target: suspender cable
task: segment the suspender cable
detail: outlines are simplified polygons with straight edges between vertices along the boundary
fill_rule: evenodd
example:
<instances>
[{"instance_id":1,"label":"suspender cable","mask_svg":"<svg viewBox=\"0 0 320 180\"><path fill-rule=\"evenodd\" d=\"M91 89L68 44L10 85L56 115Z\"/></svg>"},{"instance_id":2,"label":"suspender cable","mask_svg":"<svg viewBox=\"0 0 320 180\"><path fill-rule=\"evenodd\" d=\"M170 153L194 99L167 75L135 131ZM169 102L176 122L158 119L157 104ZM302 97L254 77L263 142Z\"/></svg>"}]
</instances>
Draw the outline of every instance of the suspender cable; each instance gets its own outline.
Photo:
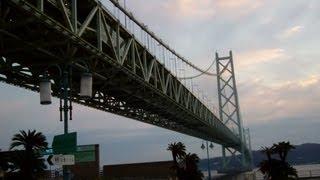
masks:
<instances>
[{"instance_id":1,"label":"suspender cable","mask_svg":"<svg viewBox=\"0 0 320 180\"><path fill-rule=\"evenodd\" d=\"M160 44L158 45L160 45L165 48L172 53L179 59L180 59L185 63L196 70L202 73L198 76L200 76L204 74L207 75L212 76L216 76L216 74L209 72L207 68L207 70L204 70L191 63L191 62L187 60L176 52L176 51L171 48L164 42L159 38L152 32L143 24L138 21L134 16L123 7L118 2L117 0L110 0L114 5L116 7L121 11L123 12L125 16L126 16L132 21L136 23L136 25L140 27L141 29L142 30L148 34ZM211 64L210 68L212 66Z\"/></svg>"}]
</instances>

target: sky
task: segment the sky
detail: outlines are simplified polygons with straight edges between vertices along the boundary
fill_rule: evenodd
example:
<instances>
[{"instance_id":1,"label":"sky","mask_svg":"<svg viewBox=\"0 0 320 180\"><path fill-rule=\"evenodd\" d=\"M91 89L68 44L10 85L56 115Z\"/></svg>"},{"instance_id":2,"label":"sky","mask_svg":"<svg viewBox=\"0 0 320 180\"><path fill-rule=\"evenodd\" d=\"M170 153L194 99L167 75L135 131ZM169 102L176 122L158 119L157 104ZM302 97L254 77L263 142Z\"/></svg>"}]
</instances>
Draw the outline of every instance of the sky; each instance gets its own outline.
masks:
<instances>
[{"instance_id":1,"label":"sky","mask_svg":"<svg viewBox=\"0 0 320 180\"><path fill-rule=\"evenodd\" d=\"M131 0L126 3L127 7L134 15L138 19L174 49L199 67L205 68L211 64L216 51L222 56L227 54L229 50L233 51L237 83L242 117L245 126L250 128L253 149L259 149L263 146L268 146L280 141L289 141L294 144L311 143L320 143L320 65L319 61L320 1L316 0L285 0L281 1L271 0L201 0L197 1L189 0ZM74 120L70 121L70 131L78 131L78 144L100 144L101 164L112 164L167 160L171 159L171 155L166 149L169 142L180 141L185 143L189 152L197 153L201 158L205 158L205 152L200 149L202 140L142 123L137 121L75 104L74 109ZM0 149L5 150L9 147L11 137L21 129L35 129L44 133L50 143L53 136L63 132L63 123L59 122L58 101L54 99L53 104L48 106L40 106L38 94L0 82ZM201 90L218 105L217 97L216 77L203 76L196 80ZM219 156L222 148L216 144L210 156Z\"/></svg>"}]
</instances>

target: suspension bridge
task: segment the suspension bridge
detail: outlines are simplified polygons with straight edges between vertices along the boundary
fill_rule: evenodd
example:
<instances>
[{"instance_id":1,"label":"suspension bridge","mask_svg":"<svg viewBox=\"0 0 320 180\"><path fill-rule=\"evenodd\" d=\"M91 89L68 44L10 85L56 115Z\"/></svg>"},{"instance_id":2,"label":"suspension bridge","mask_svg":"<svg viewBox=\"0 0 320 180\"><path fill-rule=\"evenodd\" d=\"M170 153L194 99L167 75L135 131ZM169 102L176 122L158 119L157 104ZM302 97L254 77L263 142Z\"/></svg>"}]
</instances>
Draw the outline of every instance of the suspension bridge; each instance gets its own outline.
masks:
<instances>
[{"instance_id":1,"label":"suspension bridge","mask_svg":"<svg viewBox=\"0 0 320 180\"><path fill-rule=\"evenodd\" d=\"M212 65L206 70L201 69L179 54L159 38L116 1L109 0L102 5L101 1L92 0L0 0L0 81L34 91L41 91L40 83L47 79L50 84L50 91L53 96L60 98L60 110L68 113L61 113L61 119L65 119L65 132L67 132L67 121L72 118L72 102L104 111L116 114L164 128L223 145L223 154L224 158L222 170L229 173L227 151L234 155L240 153L242 166L235 169L240 171L251 170L251 153L249 133L243 128L239 105L234 72L232 51L226 56L215 55L216 73L209 72ZM192 89L192 81L186 81L201 75L217 76L218 86L219 108L218 116L214 113L212 107L204 99L199 97ZM92 89L89 97L81 96L81 79L86 74L90 74L92 81ZM183 74L178 70L184 69ZM195 71L197 74L188 74Z\"/></svg>"}]
</instances>

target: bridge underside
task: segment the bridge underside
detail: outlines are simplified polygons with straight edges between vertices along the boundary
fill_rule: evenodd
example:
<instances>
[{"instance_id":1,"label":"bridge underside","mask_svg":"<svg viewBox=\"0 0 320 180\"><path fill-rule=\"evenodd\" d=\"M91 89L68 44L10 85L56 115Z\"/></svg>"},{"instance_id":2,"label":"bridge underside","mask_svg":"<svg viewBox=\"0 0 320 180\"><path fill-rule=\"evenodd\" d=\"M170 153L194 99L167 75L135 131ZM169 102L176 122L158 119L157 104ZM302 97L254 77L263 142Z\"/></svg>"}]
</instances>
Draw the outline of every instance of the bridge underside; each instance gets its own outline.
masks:
<instances>
[{"instance_id":1,"label":"bridge underside","mask_svg":"<svg viewBox=\"0 0 320 180\"><path fill-rule=\"evenodd\" d=\"M67 67L72 67L72 75L70 79L72 86L70 99L74 102L100 110L109 112L168 129L204 139L237 149L240 147L238 138L212 114L210 120L206 120L207 115L201 116L193 111L189 107L175 99L172 92L163 93L159 87L161 82L157 79L157 75L151 74L148 82L143 78L144 70L142 66L134 65L133 71L130 63L119 63L111 47L106 43L101 43L104 51L91 44L97 44L96 32L90 26L81 38L65 28L57 20L65 21L54 5L46 4L47 15L42 14L34 8L35 4L30 3L36 1L0 0L0 80L6 83L25 88L34 91L39 91L40 76L47 70L52 80L52 95L59 98L61 89L60 83L61 77L59 70ZM118 35L125 39L130 39L118 45L120 51L126 54L138 54L143 56L143 47L126 34L125 30L118 25ZM93 74L93 99L81 99L79 94L81 74L90 70ZM78 1L78 19L86 19L87 13L82 14L79 12L88 12L96 5L91 1ZM157 61L153 62L160 72L165 75L170 73L163 68L161 64ZM174 77L170 77L175 84L180 82ZM130 46L129 51L122 50Z\"/></svg>"}]
</instances>

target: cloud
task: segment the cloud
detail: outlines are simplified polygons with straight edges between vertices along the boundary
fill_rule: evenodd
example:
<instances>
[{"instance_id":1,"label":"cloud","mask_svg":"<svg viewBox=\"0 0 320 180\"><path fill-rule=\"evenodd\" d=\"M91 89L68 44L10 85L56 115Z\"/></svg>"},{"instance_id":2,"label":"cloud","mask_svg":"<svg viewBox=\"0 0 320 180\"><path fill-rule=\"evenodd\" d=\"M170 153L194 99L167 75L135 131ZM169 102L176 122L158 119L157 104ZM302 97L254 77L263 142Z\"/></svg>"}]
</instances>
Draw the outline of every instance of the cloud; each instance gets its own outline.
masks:
<instances>
[{"instance_id":1,"label":"cloud","mask_svg":"<svg viewBox=\"0 0 320 180\"><path fill-rule=\"evenodd\" d=\"M282 32L279 37L283 39L289 38L299 33L303 30L304 27L299 25L297 26L295 26L287 29Z\"/></svg>"},{"instance_id":2,"label":"cloud","mask_svg":"<svg viewBox=\"0 0 320 180\"><path fill-rule=\"evenodd\" d=\"M253 66L259 64L275 60L283 59L287 57L286 53L285 55L285 50L280 48L272 48L270 49L261 49L249 51L241 53L240 54L235 56L236 59L237 57L237 61L240 68L245 68L249 66Z\"/></svg>"},{"instance_id":3,"label":"cloud","mask_svg":"<svg viewBox=\"0 0 320 180\"><path fill-rule=\"evenodd\" d=\"M291 118L289 119L280 119L277 121L268 122L268 123L250 125L251 135L252 148L257 150L264 146L269 146L276 142L285 141L289 141L293 144L298 145L304 143L319 143L320 135L319 131L320 123L319 121L308 122L310 119L299 119Z\"/></svg>"},{"instance_id":4,"label":"cloud","mask_svg":"<svg viewBox=\"0 0 320 180\"><path fill-rule=\"evenodd\" d=\"M173 17L182 18L193 18L197 19L199 18L203 19L204 18L206 19L211 17L216 13L216 9L214 7L213 1L209 0L196 1L192 0L176 0L174 1L170 1L165 4L165 8Z\"/></svg>"},{"instance_id":5,"label":"cloud","mask_svg":"<svg viewBox=\"0 0 320 180\"><path fill-rule=\"evenodd\" d=\"M300 81L299 84L300 86L305 87L311 86L316 84L319 83L319 78L320 80L319 76L313 75L307 79Z\"/></svg>"},{"instance_id":6,"label":"cloud","mask_svg":"<svg viewBox=\"0 0 320 180\"><path fill-rule=\"evenodd\" d=\"M205 20L210 18L219 16L224 15L235 18L239 18L252 12L258 8L262 6L262 1L258 0L252 1L254 0L216 0L218 1L206 0L197 1L191 0L175 0L173 1L167 1L163 6L169 14L173 17L180 19L188 18L190 21L190 18L198 21L201 20Z\"/></svg>"},{"instance_id":7,"label":"cloud","mask_svg":"<svg viewBox=\"0 0 320 180\"><path fill-rule=\"evenodd\" d=\"M257 8L262 5L262 2L258 0L218 0L217 3L218 6L222 8L229 9L240 9L244 7L247 7L247 9L253 9Z\"/></svg>"},{"instance_id":8,"label":"cloud","mask_svg":"<svg viewBox=\"0 0 320 180\"><path fill-rule=\"evenodd\" d=\"M259 0L220 0L216 1L216 9L219 9L219 13L223 14L224 16L228 16L234 18L239 18L243 16L247 15L253 12L263 5L263 1Z\"/></svg>"},{"instance_id":9,"label":"cloud","mask_svg":"<svg viewBox=\"0 0 320 180\"><path fill-rule=\"evenodd\" d=\"M256 124L275 121L282 119L299 118L306 120L319 119L320 115L317 110L320 105L320 75L311 75L300 79L269 85L264 84L264 80L256 80L248 81L240 84L239 88L243 113L244 113L244 119L252 124Z\"/></svg>"}]
</instances>

